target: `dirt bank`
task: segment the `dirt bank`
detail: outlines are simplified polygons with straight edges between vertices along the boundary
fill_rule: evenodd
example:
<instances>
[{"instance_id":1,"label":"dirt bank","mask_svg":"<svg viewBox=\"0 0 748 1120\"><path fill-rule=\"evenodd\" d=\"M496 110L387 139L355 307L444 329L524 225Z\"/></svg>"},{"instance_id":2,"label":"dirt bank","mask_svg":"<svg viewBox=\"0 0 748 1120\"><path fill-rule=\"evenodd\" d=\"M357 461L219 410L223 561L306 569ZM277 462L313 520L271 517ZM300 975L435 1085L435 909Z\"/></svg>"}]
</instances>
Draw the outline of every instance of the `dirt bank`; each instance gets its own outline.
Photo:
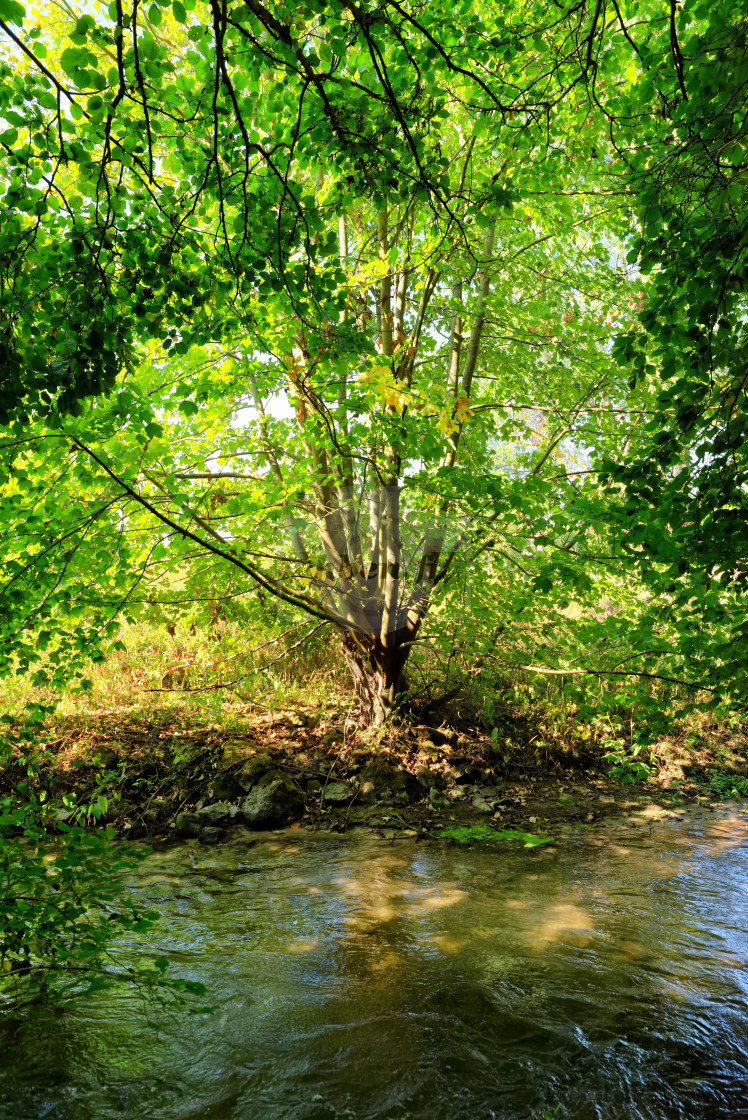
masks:
<instances>
[{"instance_id":1,"label":"dirt bank","mask_svg":"<svg viewBox=\"0 0 748 1120\"><path fill-rule=\"evenodd\" d=\"M719 805L723 799L709 787L710 759L671 758L647 779L626 786L587 759L549 758L539 767L534 752L515 750L510 759L499 755L488 737L424 724L368 734L330 718L299 710L249 714L240 727L187 726L174 714L153 712L153 718L133 720L118 712L100 712L83 720L50 722L31 790L54 801L57 820L69 820L75 808L106 799L104 819L124 837L162 842L187 836L212 844L237 827L266 829L285 825L342 832L363 827L390 838L400 835L436 836L449 827L492 826L545 836L573 828L595 827L600 820L628 818L634 825L693 807ZM5 768L1 781L7 793L30 781L19 758Z\"/></svg>"}]
</instances>

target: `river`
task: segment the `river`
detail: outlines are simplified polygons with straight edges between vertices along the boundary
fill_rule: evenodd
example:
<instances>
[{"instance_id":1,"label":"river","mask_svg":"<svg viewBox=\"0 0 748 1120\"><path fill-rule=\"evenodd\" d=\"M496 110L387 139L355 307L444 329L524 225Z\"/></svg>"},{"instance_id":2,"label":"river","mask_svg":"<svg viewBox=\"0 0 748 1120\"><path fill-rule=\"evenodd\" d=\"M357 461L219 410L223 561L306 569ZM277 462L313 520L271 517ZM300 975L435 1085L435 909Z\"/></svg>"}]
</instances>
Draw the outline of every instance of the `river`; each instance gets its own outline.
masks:
<instances>
[{"instance_id":1,"label":"river","mask_svg":"<svg viewBox=\"0 0 748 1120\"><path fill-rule=\"evenodd\" d=\"M545 848L496 853L351 834L346 837L288 831L208 849L190 845L154 851L132 879L130 890L163 915L156 929L129 951L169 956L174 972L206 983L213 1015L184 1015L155 1032L133 992L117 991L90 998L48 1026L31 1029L0 1061L0 1118L12 1120L541 1120L706 1120L748 1117L748 816L737 809L646 826L602 828Z\"/></svg>"}]
</instances>

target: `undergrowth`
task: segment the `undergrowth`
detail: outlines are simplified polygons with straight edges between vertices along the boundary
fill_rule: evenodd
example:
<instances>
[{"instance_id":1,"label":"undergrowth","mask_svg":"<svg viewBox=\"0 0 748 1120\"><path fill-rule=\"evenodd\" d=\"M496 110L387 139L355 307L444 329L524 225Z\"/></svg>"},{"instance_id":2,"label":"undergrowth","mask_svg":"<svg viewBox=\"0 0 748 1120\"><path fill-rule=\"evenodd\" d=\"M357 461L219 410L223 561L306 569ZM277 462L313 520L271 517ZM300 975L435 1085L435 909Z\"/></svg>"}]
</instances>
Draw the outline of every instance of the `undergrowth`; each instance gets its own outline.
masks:
<instances>
[{"instance_id":1,"label":"undergrowth","mask_svg":"<svg viewBox=\"0 0 748 1120\"><path fill-rule=\"evenodd\" d=\"M732 776L747 772L748 738L743 718L737 714L692 710L692 697L676 688L660 689L660 705L653 705L658 686L652 683L579 682L524 672L498 672L486 665L477 671L464 659L443 667L431 650L416 650L407 668L410 699L400 715L407 721L450 726L480 745L484 757L498 770L530 774L552 769L578 769L610 774L623 783L665 779L682 764L693 767L692 778L715 770ZM95 727L102 716L225 730L242 727L254 715L284 711L314 712L353 725L356 708L337 636L329 627L316 632L307 621L261 628L238 619L197 620L188 616L169 622L144 621L121 628L121 647L104 662L88 666L88 687L57 696L30 684L30 674L0 680L0 711L19 719L29 701L57 707L54 721L70 726ZM374 732L374 738L398 737L395 729Z\"/></svg>"}]
</instances>

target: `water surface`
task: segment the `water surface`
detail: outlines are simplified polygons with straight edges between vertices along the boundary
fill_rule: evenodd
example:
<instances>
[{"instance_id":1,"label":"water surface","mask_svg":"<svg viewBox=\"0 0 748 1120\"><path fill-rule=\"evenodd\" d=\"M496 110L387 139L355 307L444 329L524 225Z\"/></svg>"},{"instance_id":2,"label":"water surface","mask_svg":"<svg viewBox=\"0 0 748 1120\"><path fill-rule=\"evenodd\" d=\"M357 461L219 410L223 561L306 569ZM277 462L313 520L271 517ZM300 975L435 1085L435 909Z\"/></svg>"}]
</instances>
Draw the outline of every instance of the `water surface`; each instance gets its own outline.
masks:
<instances>
[{"instance_id":1,"label":"water surface","mask_svg":"<svg viewBox=\"0 0 748 1120\"><path fill-rule=\"evenodd\" d=\"M286 832L209 849L188 845L151 854L132 883L132 892L164 916L137 952L168 955L175 973L205 982L216 1011L211 1017L185 1016L159 1034L148 1028L137 996L119 991L85 1002L51 1026L30 1031L18 1053L5 1052L0 1073L1 1120L487 1120L544 1120L549 1116L588 1120L705 1120L748 1116L748 818L736 813L589 834L552 849L495 854L352 835L345 837Z\"/></svg>"}]
</instances>

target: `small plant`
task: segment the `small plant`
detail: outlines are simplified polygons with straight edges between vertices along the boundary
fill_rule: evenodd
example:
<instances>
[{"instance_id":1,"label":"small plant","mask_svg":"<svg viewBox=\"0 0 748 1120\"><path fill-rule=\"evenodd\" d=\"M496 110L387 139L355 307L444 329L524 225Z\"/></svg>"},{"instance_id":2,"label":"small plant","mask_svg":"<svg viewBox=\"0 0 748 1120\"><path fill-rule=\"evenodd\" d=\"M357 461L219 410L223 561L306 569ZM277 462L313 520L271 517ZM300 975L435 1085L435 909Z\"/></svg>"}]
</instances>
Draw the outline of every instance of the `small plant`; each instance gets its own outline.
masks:
<instances>
[{"instance_id":1,"label":"small plant","mask_svg":"<svg viewBox=\"0 0 748 1120\"><path fill-rule=\"evenodd\" d=\"M732 798L748 797L748 778L738 775L730 775L723 773L719 773L712 776L709 785L712 791L721 797Z\"/></svg>"},{"instance_id":2,"label":"small plant","mask_svg":"<svg viewBox=\"0 0 748 1120\"><path fill-rule=\"evenodd\" d=\"M640 744L628 749L624 745L623 740L603 740L603 744L613 746L603 755L603 759L611 764L610 774L624 785L631 784L649 777L650 771L650 764L641 757L642 753L646 748Z\"/></svg>"}]
</instances>

